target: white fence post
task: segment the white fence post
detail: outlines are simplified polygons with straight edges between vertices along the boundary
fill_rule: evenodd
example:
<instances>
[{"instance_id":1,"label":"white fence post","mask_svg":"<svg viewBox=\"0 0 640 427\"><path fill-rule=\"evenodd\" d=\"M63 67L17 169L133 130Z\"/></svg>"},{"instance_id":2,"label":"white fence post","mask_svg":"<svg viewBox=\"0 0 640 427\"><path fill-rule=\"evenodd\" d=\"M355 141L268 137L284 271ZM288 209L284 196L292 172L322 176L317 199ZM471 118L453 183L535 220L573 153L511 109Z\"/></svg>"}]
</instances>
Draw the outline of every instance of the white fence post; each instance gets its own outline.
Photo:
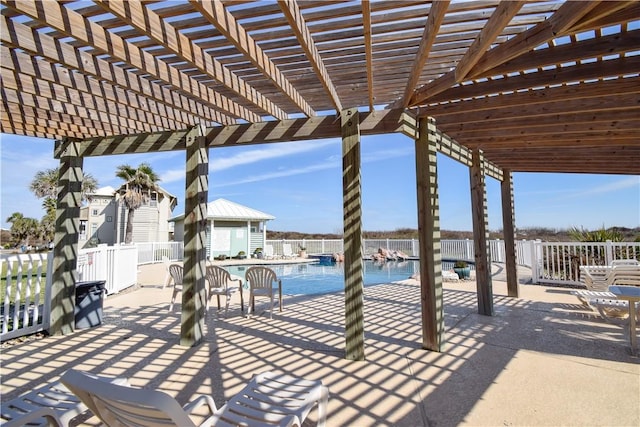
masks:
<instances>
[{"instance_id":1,"label":"white fence post","mask_svg":"<svg viewBox=\"0 0 640 427\"><path fill-rule=\"evenodd\" d=\"M606 243L605 251L606 265L610 265L613 259L614 259L613 252L613 244L611 240L607 240Z\"/></svg>"}]
</instances>

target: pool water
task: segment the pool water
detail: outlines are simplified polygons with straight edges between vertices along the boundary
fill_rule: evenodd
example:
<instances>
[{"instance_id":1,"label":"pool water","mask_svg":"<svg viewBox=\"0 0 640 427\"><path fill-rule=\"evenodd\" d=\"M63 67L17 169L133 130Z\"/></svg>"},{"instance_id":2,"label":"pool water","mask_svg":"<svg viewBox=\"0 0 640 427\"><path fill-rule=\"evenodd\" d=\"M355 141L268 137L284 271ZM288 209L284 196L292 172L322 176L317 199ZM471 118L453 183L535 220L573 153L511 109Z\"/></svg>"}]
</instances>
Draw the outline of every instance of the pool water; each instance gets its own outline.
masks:
<instances>
[{"instance_id":1,"label":"pool water","mask_svg":"<svg viewBox=\"0 0 640 427\"><path fill-rule=\"evenodd\" d=\"M344 263L339 263L324 265L315 263L311 264L292 264L268 265L282 281L283 293L290 295L297 295L301 294L310 295L344 291ZM419 261L410 261L377 263L372 261L364 261L364 286L408 279L412 275L419 270ZM244 278L246 269L251 266L244 265L242 266L230 266L224 267L232 274Z\"/></svg>"}]
</instances>

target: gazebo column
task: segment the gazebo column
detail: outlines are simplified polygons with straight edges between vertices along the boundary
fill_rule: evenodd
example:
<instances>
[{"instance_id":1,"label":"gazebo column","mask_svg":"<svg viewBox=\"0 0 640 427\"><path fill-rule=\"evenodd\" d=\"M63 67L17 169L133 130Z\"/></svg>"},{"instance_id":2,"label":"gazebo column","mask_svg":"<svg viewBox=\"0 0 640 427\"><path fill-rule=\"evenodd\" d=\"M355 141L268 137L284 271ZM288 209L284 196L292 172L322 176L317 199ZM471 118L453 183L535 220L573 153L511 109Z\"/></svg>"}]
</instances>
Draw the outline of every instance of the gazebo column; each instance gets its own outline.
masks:
<instances>
[{"instance_id":1,"label":"gazebo column","mask_svg":"<svg viewBox=\"0 0 640 427\"><path fill-rule=\"evenodd\" d=\"M519 297L519 292L517 270L517 265L515 245L515 220L513 190L513 183L511 171L505 169L503 172L503 179L501 183L502 216L503 220L503 229L505 250L506 262L506 271L508 296L515 297Z\"/></svg>"},{"instance_id":2,"label":"gazebo column","mask_svg":"<svg viewBox=\"0 0 640 427\"><path fill-rule=\"evenodd\" d=\"M419 123L419 135L415 142L418 220L419 236L420 270L422 327L422 348L439 352L443 350L444 342L444 321L442 275L440 223L439 212L439 198L437 176L437 153L436 126L434 118L420 118Z\"/></svg>"},{"instance_id":3,"label":"gazebo column","mask_svg":"<svg viewBox=\"0 0 640 427\"><path fill-rule=\"evenodd\" d=\"M186 173L184 251L184 270L182 300L181 329L180 344L184 346L194 346L200 344L204 337L204 325L206 294L205 284L206 266L206 236L208 185L208 151L203 130L195 126L186 139Z\"/></svg>"},{"instance_id":4,"label":"gazebo column","mask_svg":"<svg viewBox=\"0 0 640 427\"><path fill-rule=\"evenodd\" d=\"M80 210L81 204L81 188L83 177L83 158L79 155L80 149L80 143L69 138L62 141L57 141L55 151L60 159L60 173L58 183L58 189L53 257L50 324L48 332L52 335L66 334L73 333L75 326L75 284L77 280L77 266Z\"/></svg>"},{"instance_id":5,"label":"gazebo column","mask_svg":"<svg viewBox=\"0 0 640 427\"><path fill-rule=\"evenodd\" d=\"M474 242L474 255L476 274L477 293L478 301L478 310L479 314L492 316L494 312L493 307L493 298L492 287L490 253L488 249L488 218L486 196L484 155L481 150L475 149L472 153L472 165L470 169L471 201Z\"/></svg>"},{"instance_id":6,"label":"gazebo column","mask_svg":"<svg viewBox=\"0 0 640 427\"><path fill-rule=\"evenodd\" d=\"M355 360L365 360L364 350L363 287L362 241L361 172L359 114L356 108L341 111L343 170L344 257L345 293L345 337L346 359Z\"/></svg>"}]
</instances>

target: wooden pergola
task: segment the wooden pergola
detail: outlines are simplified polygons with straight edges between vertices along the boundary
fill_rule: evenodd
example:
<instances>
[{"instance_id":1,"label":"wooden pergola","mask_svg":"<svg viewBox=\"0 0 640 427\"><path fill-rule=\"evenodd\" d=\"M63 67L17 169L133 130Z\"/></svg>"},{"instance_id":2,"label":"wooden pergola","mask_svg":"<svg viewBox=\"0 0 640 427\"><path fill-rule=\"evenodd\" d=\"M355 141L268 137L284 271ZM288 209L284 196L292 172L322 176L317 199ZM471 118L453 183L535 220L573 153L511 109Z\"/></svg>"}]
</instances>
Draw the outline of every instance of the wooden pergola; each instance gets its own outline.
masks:
<instances>
[{"instance_id":1,"label":"wooden pergola","mask_svg":"<svg viewBox=\"0 0 640 427\"><path fill-rule=\"evenodd\" d=\"M628 1L433 1L198 1L13 1L1 0L1 132L57 139L55 154L62 168L55 237L51 333L72 333L80 198L83 157L178 150L186 151L185 262L181 344L196 345L204 338L205 233L209 154L214 147L342 137L345 259L346 358L364 359L362 250L361 246L360 147L362 135L401 133L415 141L424 349L442 350L444 335L437 172L437 152L469 166L479 313L493 315L492 290L487 242L486 176L501 181L509 295L518 296L514 242L513 172L552 172L640 174L640 2Z\"/></svg>"}]
</instances>

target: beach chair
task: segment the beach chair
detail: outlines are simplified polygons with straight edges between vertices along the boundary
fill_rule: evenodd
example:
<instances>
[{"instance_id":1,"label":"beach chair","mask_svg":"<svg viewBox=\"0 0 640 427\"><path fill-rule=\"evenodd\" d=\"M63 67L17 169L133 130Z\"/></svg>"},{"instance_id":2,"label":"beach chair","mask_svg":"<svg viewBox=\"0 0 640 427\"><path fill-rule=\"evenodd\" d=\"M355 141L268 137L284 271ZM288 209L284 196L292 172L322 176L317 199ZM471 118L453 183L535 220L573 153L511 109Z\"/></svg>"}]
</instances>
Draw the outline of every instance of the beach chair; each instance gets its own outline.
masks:
<instances>
[{"instance_id":1,"label":"beach chair","mask_svg":"<svg viewBox=\"0 0 640 427\"><path fill-rule=\"evenodd\" d=\"M270 298L270 317L272 318L275 294L278 293L279 303L279 311L282 311L283 307L282 294L282 284L280 279L278 279L274 271L267 267L256 266L246 269L245 278L249 286L250 292L247 313L250 315L252 311L255 311L255 296L265 296ZM277 282L277 287L272 286Z\"/></svg>"},{"instance_id":2,"label":"beach chair","mask_svg":"<svg viewBox=\"0 0 640 427\"><path fill-rule=\"evenodd\" d=\"M182 291L183 283L183 266L178 264L173 264L169 266L169 273L174 283L174 289L172 295L171 301L169 307L169 311L172 312L175 301L178 293Z\"/></svg>"},{"instance_id":3,"label":"beach chair","mask_svg":"<svg viewBox=\"0 0 640 427\"><path fill-rule=\"evenodd\" d=\"M36 388L20 396L10 400L3 399L1 406L1 423L3 427L24 426L56 426L67 427L74 418L87 412L89 408L59 380ZM102 384L109 383L124 385L128 385L128 380L124 378L92 375L94 379Z\"/></svg>"},{"instance_id":4,"label":"beach chair","mask_svg":"<svg viewBox=\"0 0 640 427\"><path fill-rule=\"evenodd\" d=\"M289 259L297 257L296 256L292 250L291 244L289 244L285 243L284 245L283 243L283 258Z\"/></svg>"},{"instance_id":5,"label":"beach chair","mask_svg":"<svg viewBox=\"0 0 640 427\"><path fill-rule=\"evenodd\" d=\"M627 301L622 301L616 298L615 294L608 291L609 286L617 285L630 286L640 286L640 265L619 265L612 267L606 277L606 291L594 290L588 290L574 291L573 294L599 313L603 319L611 323L628 323L629 306Z\"/></svg>"},{"instance_id":6,"label":"beach chair","mask_svg":"<svg viewBox=\"0 0 640 427\"><path fill-rule=\"evenodd\" d=\"M265 245L264 252L264 259L274 259L275 257L274 253L274 249L272 245Z\"/></svg>"},{"instance_id":7,"label":"beach chair","mask_svg":"<svg viewBox=\"0 0 640 427\"><path fill-rule=\"evenodd\" d=\"M102 422L110 426L164 426L196 427L190 414L206 405L208 412L207 418L198 426L300 426L314 406L318 405L318 426L325 426L329 390L319 381L313 381L267 372L257 375L237 394L230 399L225 405L218 409L213 399L209 396L201 395L183 407L171 396L161 391L100 383L87 374L70 369L60 379L73 393L77 395Z\"/></svg>"},{"instance_id":8,"label":"beach chair","mask_svg":"<svg viewBox=\"0 0 640 427\"><path fill-rule=\"evenodd\" d=\"M230 274L228 271L221 267L213 265L208 265L206 268L206 279L208 283L208 292L206 308L208 312L211 298L215 294L217 298L218 311L221 307L220 295L225 297L225 318L227 314L231 297L237 291L241 290L242 283L242 279L232 279ZM229 282L238 282L238 287L229 286Z\"/></svg>"}]
</instances>

